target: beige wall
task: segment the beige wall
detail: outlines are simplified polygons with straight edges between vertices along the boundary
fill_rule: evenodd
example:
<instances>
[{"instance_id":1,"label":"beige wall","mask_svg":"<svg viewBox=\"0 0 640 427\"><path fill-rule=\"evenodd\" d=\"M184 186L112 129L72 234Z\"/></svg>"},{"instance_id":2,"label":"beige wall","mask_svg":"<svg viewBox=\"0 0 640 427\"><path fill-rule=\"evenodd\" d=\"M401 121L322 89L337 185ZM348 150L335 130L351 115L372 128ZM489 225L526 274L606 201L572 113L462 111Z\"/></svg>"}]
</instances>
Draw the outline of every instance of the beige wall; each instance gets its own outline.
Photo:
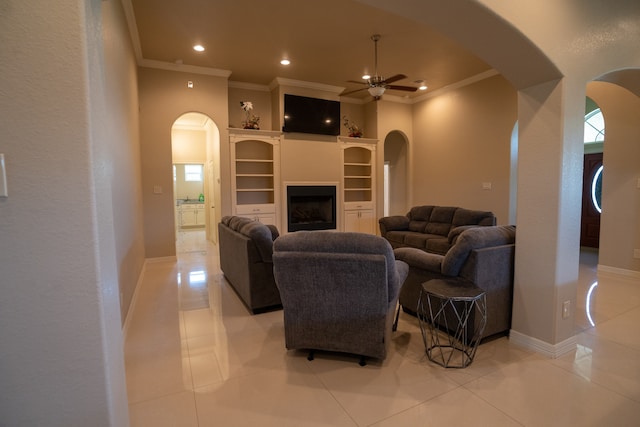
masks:
<instances>
[{"instance_id":1,"label":"beige wall","mask_svg":"<svg viewBox=\"0 0 640 427\"><path fill-rule=\"evenodd\" d=\"M61 0L57 2L5 0L0 7L0 94L0 153L5 153L9 198L0 198L0 263L2 296L0 300L0 327L2 386L0 393L0 425L83 425L120 426L129 424L123 353L121 313L125 312L145 256L141 243L137 133L135 64L120 2ZM119 295L124 294L122 312Z\"/></svg>"},{"instance_id":2,"label":"beige wall","mask_svg":"<svg viewBox=\"0 0 640 427\"><path fill-rule=\"evenodd\" d=\"M137 86L137 67L132 49L123 50L121 46L128 46L130 42L123 11L111 4L105 11L105 63L109 86L106 92L112 119L108 132L109 138L108 146L113 160L111 204L114 218L113 232L115 238L122 323L128 315L136 286L144 264L145 254L143 228L143 212L141 180Z\"/></svg>"},{"instance_id":3,"label":"beige wall","mask_svg":"<svg viewBox=\"0 0 640 427\"><path fill-rule=\"evenodd\" d=\"M516 91L502 76L495 76L474 84L426 100L414 106L413 113L414 133L411 153L413 193L412 205L426 204L463 207L494 212L500 225L508 223L510 178L510 149L511 133L517 117ZM491 190L483 190L483 183L491 183Z\"/></svg>"},{"instance_id":4,"label":"beige wall","mask_svg":"<svg viewBox=\"0 0 640 427\"><path fill-rule=\"evenodd\" d=\"M241 108L240 101L251 101L253 105L252 114L260 117L260 129L265 130L279 130L272 128L271 92L265 89L250 89L234 87L232 84L229 88L228 102L229 120L229 127L236 128L242 128L241 122L246 120L246 113Z\"/></svg>"},{"instance_id":5,"label":"beige wall","mask_svg":"<svg viewBox=\"0 0 640 427\"><path fill-rule=\"evenodd\" d=\"M228 119L229 121L227 78L208 75L185 73L147 68L139 68L140 130L140 138L142 173L142 197L144 204L145 246L147 258L175 256L174 217L172 190L173 185L171 139L171 130L174 122L181 115L187 112L200 112L210 117L220 131L220 141L228 141ZM229 153L229 144L220 143L220 163L222 215L230 214ZM154 185L162 188L162 194L154 194ZM189 80L194 82L194 89L188 89L186 83Z\"/></svg>"},{"instance_id":6,"label":"beige wall","mask_svg":"<svg viewBox=\"0 0 640 427\"><path fill-rule=\"evenodd\" d=\"M640 113L640 98L619 86L608 83L595 81L588 84L587 93L600 107L605 119L605 138L603 156L603 183L599 265L633 271L640 271L640 259L633 259L633 250L640 248L640 190L637 183L640 178L640 128L637 124Z\"/></svg>"},{"instance_id":7,"label":"beige wall","mask_svg":"<svg viewBox=\"0 0 640 427\"><path fill-rule=\"evenodd\" d=\"M399 144L401 140L406 140L406 145L403 151L396 153L397 157L392 172L391 191L395 191L393 186L404 185L405 188L395 188L402 193L400 197L391 196L391 214L406 214L411 206L410 202L413 189L411 178L411 149L414 143L413 132L413 118L412 114L413 106L407 103L391 102L383 100L368 104L367 109L370 115L375 113L374 119L368 121L374 123L376 134L379 140L378 144L376 170L378 178L376 205L378 217L382 216L384 209L383 167L385 159L385 155L388 151L385 145L390 134L392 140Z\"/></svg>"}]
</instances>

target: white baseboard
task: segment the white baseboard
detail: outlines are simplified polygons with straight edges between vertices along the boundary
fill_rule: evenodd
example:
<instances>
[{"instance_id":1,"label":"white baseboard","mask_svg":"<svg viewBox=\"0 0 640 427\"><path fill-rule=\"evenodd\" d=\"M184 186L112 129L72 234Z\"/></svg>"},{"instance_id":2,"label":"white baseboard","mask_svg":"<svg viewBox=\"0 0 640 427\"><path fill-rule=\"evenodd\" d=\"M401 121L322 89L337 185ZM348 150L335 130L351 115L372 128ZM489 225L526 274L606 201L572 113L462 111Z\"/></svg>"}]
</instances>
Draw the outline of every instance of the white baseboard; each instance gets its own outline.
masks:
<instances>
[{"instance_id":1,"label":"white baseboard","mask_svg":"<svg viewBox=\"0 0 640 427\"><path fill-rule=\"evenodd\" d=\"M563 355L576 349L577 343L576 335L556 344L551 344L533 337L525 335L512 329L509 333L509 340L520 346L531 350L544 356L554 359L563 356Z\"/></svg>"},{"instance_id":2,"label":"white baseboard","mask_svg":"<svg viewBox=\"0 0 640 427\"><path fill-rule=\"evenodd\" d=\"M628 278L640 279L640 272L632 270L624 269L598 264L597 269L597 273L605 273L622 276Z\"/></svg>"},{"instance_id":3,"label":"white baseboard","mask_svg":"<svg viewBox=\"0 0 640 427\"><path fill-rule=\"evenodd\" d=\"M127 340L126 339L129 327L137 301L140 287L146 272L147 265L149 264L165 262L177 262L177 256L169 256L167 257L149 258L145 259L145 260L137 281L129 308L122 327L122 331L123 339Z\"/></svg>"},{"instance_id":4,"label":"white baseboard","mask_svg":"<svg viewBox=\"0 0 640 427\"><path fill-rule=\"evenodd\" d=\"M133 294L122 329L123 340L126 340L127 335L130 323L133 316L134 309L138 298L139 290L141 288L141 284L144 278L146 272L147 260L145 260L138 278Z\"/></svg>"}]
</instances>

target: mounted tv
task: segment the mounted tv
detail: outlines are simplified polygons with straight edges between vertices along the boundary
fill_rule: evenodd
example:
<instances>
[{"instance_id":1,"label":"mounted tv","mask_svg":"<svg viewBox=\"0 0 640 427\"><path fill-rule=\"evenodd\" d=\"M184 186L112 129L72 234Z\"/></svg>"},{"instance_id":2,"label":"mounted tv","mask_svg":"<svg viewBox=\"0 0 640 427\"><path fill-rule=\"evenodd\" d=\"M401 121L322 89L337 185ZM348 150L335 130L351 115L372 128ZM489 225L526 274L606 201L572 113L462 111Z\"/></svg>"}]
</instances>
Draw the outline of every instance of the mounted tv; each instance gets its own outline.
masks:
<instances>
[{"instance_id":1,"label":"mounted tv","mask_svg":"<svg viewBox=\"0 0 640 427\"><path fill-rule=\"evenodd\" d=\"M326 135L340 135L340 102L287 94L284 94L284 121L283 132L291 132Z\"/></svg>"}]
</instances>

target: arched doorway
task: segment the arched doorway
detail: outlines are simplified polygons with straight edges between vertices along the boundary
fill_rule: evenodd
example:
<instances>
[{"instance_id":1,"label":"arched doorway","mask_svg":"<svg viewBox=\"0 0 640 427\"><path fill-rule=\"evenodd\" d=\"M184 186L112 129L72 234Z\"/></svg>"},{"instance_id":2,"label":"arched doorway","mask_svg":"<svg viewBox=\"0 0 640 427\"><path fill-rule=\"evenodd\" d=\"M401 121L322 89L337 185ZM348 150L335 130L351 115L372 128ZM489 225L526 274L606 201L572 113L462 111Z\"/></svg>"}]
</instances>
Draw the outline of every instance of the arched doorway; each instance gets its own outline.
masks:
<instances>
[{"instance_id":1,"label":"arched doorway","mask_svg":"<svg viewBox=\"0 0 640 427\"><path fill-rule=\"evenodd\" d=\"M585 144L585 154L594 151L601 151L604 177L601 182L601 208L598 253L598 270L634 276L638 274L640 262L637 250L640 246L640 234L629 231L637 228L637 219L640 212L640 185L637 178L640 174L640 164L637 160L640 156L640 126L637 121L640 116L640 69L628 69L608 73L587 84L586 94L593 103L592 110L598 107L601 111L606 128L606 141L595 144ZM594 145L596 150L588 149L590 145Z\"/></svg>"},{"instance_id":2,"label":"arched doorway","mask_svg":"<svg viewBox=\"0 0 640 427\"><path fill-rule=\"evenodd\" d=\"M408 170L408 143L405 135L398 131L392 131L386 137L384 141L384 162L383 185L383 216L396 215L404 215L408 209L408 182L407 178Z\"/></svg>"},{"instance_id":3,"label":"arched doorway","mask_svg":"<svg viewBox=\"0 0 640 427\"><path fill-rule=\"evenodd\" d=\"M602 180L603 162L604 118L600 109L591 99L587 97L584 132L585 151L584 156L581 225L580 246L591 248L599 248L600 224L600 218L602 210Z\"/></svg>"},{"instance_id":4,"label":"arched doorway","mask_svg":"<svg viewBox=\"0 0 640 427\"><path fill-rule=\"evenodd\" d=\"M181 115L173 124L171 136L173 172L173 194L177 251L196 251L204 249L207 240L217 243L217 228L213 225L219 223L220 179L220 135L217 126L207 115L196 112L190 112Z\"/></svg>"}]
</instances>

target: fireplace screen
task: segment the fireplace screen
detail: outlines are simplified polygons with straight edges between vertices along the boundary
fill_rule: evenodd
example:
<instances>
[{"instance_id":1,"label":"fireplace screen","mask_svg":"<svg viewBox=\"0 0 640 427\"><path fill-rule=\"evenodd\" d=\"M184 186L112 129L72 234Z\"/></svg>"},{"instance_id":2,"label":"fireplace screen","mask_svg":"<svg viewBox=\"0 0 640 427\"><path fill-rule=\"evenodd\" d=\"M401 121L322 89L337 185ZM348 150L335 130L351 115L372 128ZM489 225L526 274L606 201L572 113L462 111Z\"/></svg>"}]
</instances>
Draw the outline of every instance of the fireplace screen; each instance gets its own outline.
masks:
<instances>
[{"instance_id":1,"label":"fireplace screen","mask_svg":"<svg viewBox=\"0 0 640 427\"><path fill-rule=\"evenodd\" d=\"M336 186L287 186L288 232L303 230L321 230L336 229Z\"/></svg>"}]
</instances>

